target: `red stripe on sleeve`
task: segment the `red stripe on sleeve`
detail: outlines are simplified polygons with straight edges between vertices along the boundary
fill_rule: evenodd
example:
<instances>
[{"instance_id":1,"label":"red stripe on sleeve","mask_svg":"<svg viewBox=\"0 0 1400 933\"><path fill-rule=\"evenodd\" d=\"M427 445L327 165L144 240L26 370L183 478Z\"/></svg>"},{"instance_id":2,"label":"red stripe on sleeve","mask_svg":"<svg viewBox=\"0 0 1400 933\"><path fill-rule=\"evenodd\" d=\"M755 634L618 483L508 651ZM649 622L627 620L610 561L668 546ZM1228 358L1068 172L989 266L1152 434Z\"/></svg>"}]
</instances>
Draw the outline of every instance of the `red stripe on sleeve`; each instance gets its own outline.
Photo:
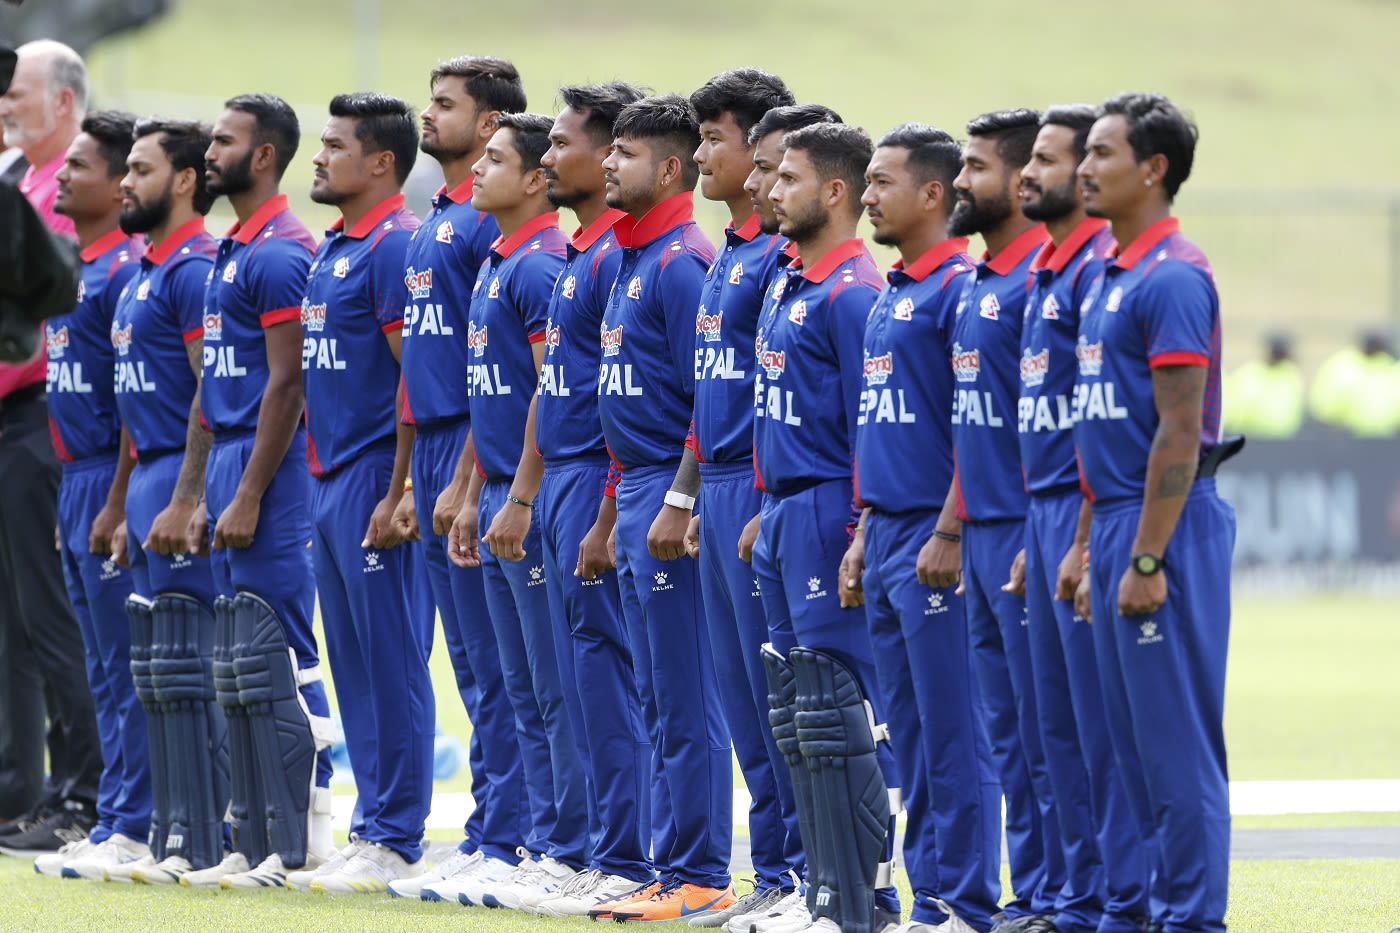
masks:
<instances>
[{"instance_id":1,"label":"red stripe on sleeve","mask_svg":"<svg viewBox=\"0 0 1400 933\"><path fill-rule=\"evenodd\" d=\"M1184 366L1205 368L1209 366L1209 360L1207 356L1197 353L1185 351L1174 351L1159 354L1149 358L1149 367L1154 369L1166 366Z\"/></svg>"},{"instance_id":2,"label":"red stripe on sleeve","mask_svg":"<svg viewBox=\"0 0 1400 933\"><path fill-rule=\"evenodd\" d=\"M183 340L184 344L188 345L203 338L203 329L202 326L200 328L192 329L183 334Z\"/></svg>"},{"instance_id":3,"label":"red stripe on sleeve","mask_svg":"<svg viewBox=\"0 0 1400 933\"><path fill-rule=\"evenodd\" d=\"M260 315L259 320L262 327L266 329L278 324L300 320L300 307L288 307L270 311Z\"/></svg>"}]
</instances>

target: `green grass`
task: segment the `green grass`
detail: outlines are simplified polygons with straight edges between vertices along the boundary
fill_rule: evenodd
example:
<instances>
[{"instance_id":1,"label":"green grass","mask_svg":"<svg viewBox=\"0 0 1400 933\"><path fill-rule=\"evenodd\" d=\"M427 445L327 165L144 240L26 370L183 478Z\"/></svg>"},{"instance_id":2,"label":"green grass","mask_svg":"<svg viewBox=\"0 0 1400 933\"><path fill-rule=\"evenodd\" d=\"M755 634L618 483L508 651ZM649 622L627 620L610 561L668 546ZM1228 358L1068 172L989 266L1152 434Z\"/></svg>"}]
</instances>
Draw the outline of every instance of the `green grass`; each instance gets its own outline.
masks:
<instances>
[{"instance_id":1,"label":"green grass","mask_svg":"<svg viewBox=\"0 0 1400 933\"><path fill-rule=\"evenodd\" d=\"M405 0L378 4L375 38L362 53L354 38L355 6L377 6L363 0L248 0L235 4L182 0L172 14L141 33L111 41L90 56L99 101L212 119L225 96L253 89L277 91L299 108L308 134L317 133L333 93L373 87L424 104L428 71L437 60L469 51L507 56L520 65L534 109L552 110L558 84L623 77L661 90L687 93L719 70L750 63L783 74L800 99L823 101L875 133L914 118L957 130L983 109L1103 98L1126 88L1162 90L1193 111L1203 131L1192 177L1179 204L1188 231L1211 255L1224 297L1227 361L1254 354L1259 332L1282 326L1309 333L1298 349L1309 366L1387 311L1389 265L1397 264L1385 212L1389 202L1400 219L1400 181L1394 159L1400 128L1382 114L1400 112L1400 70L1394 67L1394 36L1400 33L1400 5L1354 0L1317 4L1177 0L1168 13L1106 0L1067 0L1053 5L927 4L918 0L891 0L856 14L845 0L636 4L622 0L524 0L498 5ZM288 180L309 223L325 223L332 215L306 202L310 151L303 151ZM1350 189L1352 196L1299 196L1298 188ZM724 223L720 210L708 205L701 219L712 233ZM1235 208L1218 196L1222 189L1255 193ZM1344 248L1347 273L1339 275L1329 254Z\"/></svg>"},{"instance_id":2,"label":"green grass","mask_svg":"<svg viewBox=\"0 0 1400 933\"><path fill-rule=\"evenodd\" d=\"M1232 816L1232 828L1238 830L1269 829L1315 829L1362 828L1384 826L1393 826L1400 829L1400 812L1348 812L1340 813L1282 814Z\"/></svg>"},{"instance_id":3,"label":"green grass","mask_svg":"<svg viewBox=\"0 0 1400 933\"><path fill-rule=\"evenodd\" d=\"M5 891L5 909L0 912L0 931L45 931L49 933L109 933L126 930L246 930L261 933L367 933L457 931L556 933L602 929L583 919L553 920L514 913L393 899L386 896L351 896L336 898L284 891L222 892L93 883L45 878L33 873L29 859L0 857L0 890ZM1400 920L1400 860L1336 860L1298 861L1237 861L1232 864L1231 901L1226 924L1240 933L1384 933ZM908 890L901 876L901 892L908 904Z\"/></svg>"}]
</instances>

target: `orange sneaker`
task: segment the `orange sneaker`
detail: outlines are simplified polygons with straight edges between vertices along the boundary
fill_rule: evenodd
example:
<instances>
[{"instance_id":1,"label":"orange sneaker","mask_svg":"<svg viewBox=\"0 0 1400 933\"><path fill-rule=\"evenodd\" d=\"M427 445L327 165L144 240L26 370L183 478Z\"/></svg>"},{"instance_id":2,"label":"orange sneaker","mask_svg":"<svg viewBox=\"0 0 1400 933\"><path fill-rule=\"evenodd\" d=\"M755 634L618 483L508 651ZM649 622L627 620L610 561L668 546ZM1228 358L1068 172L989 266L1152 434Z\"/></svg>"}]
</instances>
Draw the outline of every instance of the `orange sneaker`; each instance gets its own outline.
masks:
<instances>
[{"instance_id":1,"label":"orange sneaker","mask_svg":"<svg viewBox=\"0 0 1400 933\"><path fill-rule=\"evenodd\" d=\"M694 884L673 882L658 889L649 898L614 907L611 918L619 923L669 921L686 919L701 913L724 910L736 902L731 885L721 888L706 887Z\"/></svg>"},{"instance_id":2,"label":"orange sneaker","mask_svg":"<svg viewBox=\"0 0 1400 933\"><path fill-rule=\"evenodd\" d=\"M597 907L588 911L589 918L594 920L611 919L614 908L624 904L630 904L635 901L645 901L665 885L657 879L639 886L633 890L617 896L600 900Z\"/></svg>"}]
</instances>

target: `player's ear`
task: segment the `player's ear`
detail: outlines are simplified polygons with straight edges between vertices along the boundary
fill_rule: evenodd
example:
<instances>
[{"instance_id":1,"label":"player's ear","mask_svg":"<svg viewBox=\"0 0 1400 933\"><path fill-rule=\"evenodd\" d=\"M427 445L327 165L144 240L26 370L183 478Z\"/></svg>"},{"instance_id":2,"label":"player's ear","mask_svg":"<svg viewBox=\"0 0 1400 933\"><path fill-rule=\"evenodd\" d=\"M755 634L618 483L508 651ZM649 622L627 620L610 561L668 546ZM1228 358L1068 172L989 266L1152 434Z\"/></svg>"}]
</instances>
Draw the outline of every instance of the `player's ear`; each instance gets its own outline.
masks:
<instances>
[{"instance_id":1,"label":"player's ear","mask_svg":"<svg viewBox=\"0 0 1400 933\"><path fill-rule=\"evenodd\" d=\"M538 167L525 173L524 184L524 191L527 196L533 196L538 194L546 188L546 181L543 168Z\"/></svg>"},{"instance_id":2,"label":"player's ear","mask_svg":"<svg viewBox=\"0 0 1400 933\"><path fill-rule=\"evenodd\" d=\"M499 118L502 113L498 110L492 110L479 114L477 130L479 138L483 141L489 140L499 127Z\"/></svg>"},{"instance_id":3,"label":"player's ear","mask_svg":"<svg viewBox=\"0 0 1400 933\"><path fill-rule=\"evenodd\" d=\"M373 154L371 165L371 175L380 176L387 174L393 174L395 170L395 158L393 153L389 149L385 149Z\"/></svg>"},{"instance_id":4,"label":"player's ear","mask_svg":"<svg viewBox=\"0 0 1400 933\"><path fill-rule=\"evenodd\" d=\"M1161 186L1169 166L1167 156L1162 153L1155 153L1147 158L1141 165L1145 170L1144 180L1150 182L1152 186Z\"/></svg>"},{"instance_id":5,"label":"player's ear","mask_svg":"<svg viewBox=\"0 0 1400 933\"><path fill-rule=\"evenodd\" d=\"M197 187L196 168L186 168L175 173L173 180L173 192L177 195L193 194Z\"/></svg>"},{"instance_id":6,"label":"player's ear","mask_svg":"<svg viewBox=\"0 0 1400 933\"><path fill-rule=\"evenodd\" d=\"M684 169L680 156L670 155L659 161L657 179L659 185L664 187L673 184L682 176Z\"/></svg>"},{"instance_id":7,"label":"player's ear","mask_svg":"<svg viewBox=\"0 0 1400 933\"><path fill-rule=\"evenodd\" d=\"M253 162L253 170L258 172L275 169L277 154L275 146L270 143L264 143L254 149Z\"/></svg>"},{"instance_id":8,"label":"player's ear","mask_svg":"<svg viewBox=\"0 0 1400 933\"><path fill-rule=\"evenodd\" d=\"M923 210L936 210L945 202L946 191L941 181L933 180L925 184L920 191L920 205Z\"/></svg>"},{"instance_id":9,"label":"player's ear","mask_svg":"<svg viewBox=\"0 0 1400 933\"><path fill-rule=\"evenodd\" d=\"M828 180L825 184L825 194L826 204L829 208L837 206L848 194L848 187L844 179L838 177Z\"/></svg>"}]
</instances>

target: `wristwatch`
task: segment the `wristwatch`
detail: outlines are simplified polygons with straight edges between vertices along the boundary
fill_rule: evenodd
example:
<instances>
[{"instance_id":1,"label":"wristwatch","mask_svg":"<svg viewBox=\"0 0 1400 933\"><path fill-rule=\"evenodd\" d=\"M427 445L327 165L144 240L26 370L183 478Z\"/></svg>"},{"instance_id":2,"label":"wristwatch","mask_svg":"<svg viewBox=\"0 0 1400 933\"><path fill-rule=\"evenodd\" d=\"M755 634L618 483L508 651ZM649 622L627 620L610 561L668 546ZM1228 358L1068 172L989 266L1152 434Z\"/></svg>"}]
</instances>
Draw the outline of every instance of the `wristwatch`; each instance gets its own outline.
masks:
<instances>
[{"instance_id":1,"label":"wristwatch","mask_svg":"<svg viewBox=\"0 0 1400 933\"><path fill-rule=\"evenodd\" d=\"M1158 573L1166 566L1163 558L1147 552L1143 552L1131 556L1131 566L1134 571L1143 576L1150 576Z\"/></svg>"}]
</instances>

